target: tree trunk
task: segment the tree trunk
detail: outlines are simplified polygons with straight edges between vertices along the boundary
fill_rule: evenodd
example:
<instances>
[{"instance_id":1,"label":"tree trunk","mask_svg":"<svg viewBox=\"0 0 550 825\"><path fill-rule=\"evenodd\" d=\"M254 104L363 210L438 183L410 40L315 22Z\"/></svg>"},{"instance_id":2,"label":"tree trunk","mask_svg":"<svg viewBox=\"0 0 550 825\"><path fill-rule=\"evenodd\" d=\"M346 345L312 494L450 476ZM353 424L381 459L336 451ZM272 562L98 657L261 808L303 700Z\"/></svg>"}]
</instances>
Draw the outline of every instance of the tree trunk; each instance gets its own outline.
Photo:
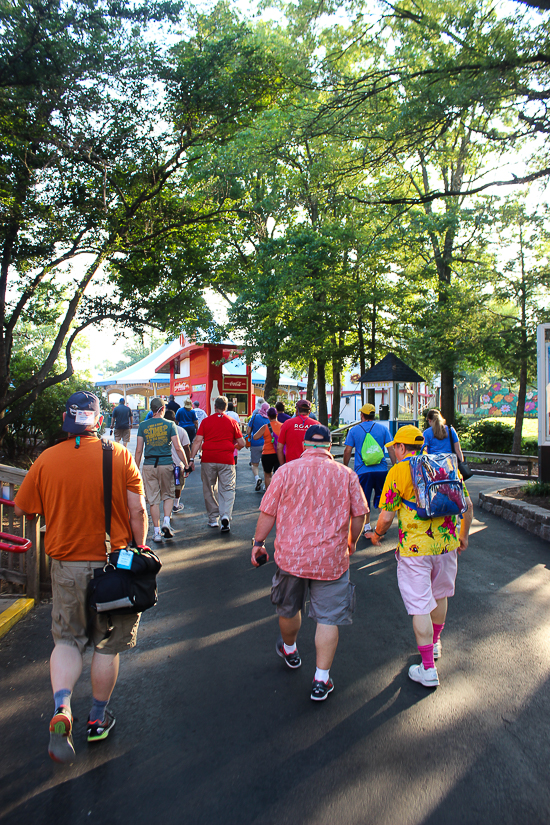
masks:
<instances>
[{"instance_id":1,"label":"tree trunk","mask_svg":"<svg viewBox=\"0 0 550 825\"><path fill-rule=\"evenodd\" d=\"M362 319L359 315L358 320L358 334L359 356L359 364L360 378L366 371L365 348L364 344L363 325ZM361 407L364 403L364 395L365 391L362 383L360 384L361 390Z\"/></svg>"},{"instance_id":2,"label":"tree trunk","mask_svg":"<svg viewBox=\"0 0 550 825\"><path fill-rule=\"evenodd\" d=\"M331 414L331 423L334 428L339 426L341 395L341 361L333 355L332 362L332 378L333 390Z\"/></svg>"},{"instance_id":3,"label":"tree trunk","mask_svg":"<svg viewBox=\"0 0 550 825\"><path fill-rule=\"evenodd\" d=\"M280 362L275 363L266 363L266 378L264 390L264 397L266 401L275 403L277 399L280 375Z\"/></svg>"},{"instance_id":4,"label":"tree trunk","mask_svg":"<svg viewBox=\"0 0 550 825\"><path fill-rule=\"evenodd\" d=\"M444 366L441 370L441 387L440 400L442 416L446 419L448 426L454 425L455 415L454 390L454 369Z\"/></svg>"},{"instance_id":5,"label":"tree trunk","mask_svg":"<svg viewBox=\"0 0 550 825\"><path fill-rule=\"evenodd\" d=\"M326 363L326 359L317 357L317 383L318 405L318 419L321 424L328 425L328 415L326 391L326 377L325 373Z\"/></svg>"},{"instance_id":6,"label":"tree trunk","mask_svg":"<svg viewBox=\"0 0 550 825\"><path fill-rule=\"evenodd\" d=\"M310 402L313 398L316 366L314 360L309 362L307 384L306 397Z\"/></svg>"}]
</instances>

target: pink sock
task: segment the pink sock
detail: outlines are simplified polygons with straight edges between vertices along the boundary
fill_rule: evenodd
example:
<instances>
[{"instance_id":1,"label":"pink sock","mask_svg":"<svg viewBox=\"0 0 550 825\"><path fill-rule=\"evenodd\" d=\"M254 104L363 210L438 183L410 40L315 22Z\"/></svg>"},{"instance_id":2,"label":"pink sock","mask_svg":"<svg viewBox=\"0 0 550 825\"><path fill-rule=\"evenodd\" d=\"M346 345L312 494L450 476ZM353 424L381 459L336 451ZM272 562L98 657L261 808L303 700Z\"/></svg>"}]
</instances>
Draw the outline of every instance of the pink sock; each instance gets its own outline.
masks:
<instances>
[{"instance_id":1,"label":"pink sock","mask_svg":"<svg viewBox=\"0 0 550 825\"><path fill-rule=\"evenodd\" d=\"M417 647L421 655L422 659L422 663L425 669L435 668L433 648L433 643L431 644Z\"/></svg>"},{"instance_id":2,"label":"pink sock","mask_svg":"<svg viewBox=\"0 0 550 825\"><path fill-rule=\"evenodd\" d=\"M439 625L434 623L433 624L433 642L434 644L439 641L441 633L445 625L445 623Z\"/></svg>"}]
</instances>

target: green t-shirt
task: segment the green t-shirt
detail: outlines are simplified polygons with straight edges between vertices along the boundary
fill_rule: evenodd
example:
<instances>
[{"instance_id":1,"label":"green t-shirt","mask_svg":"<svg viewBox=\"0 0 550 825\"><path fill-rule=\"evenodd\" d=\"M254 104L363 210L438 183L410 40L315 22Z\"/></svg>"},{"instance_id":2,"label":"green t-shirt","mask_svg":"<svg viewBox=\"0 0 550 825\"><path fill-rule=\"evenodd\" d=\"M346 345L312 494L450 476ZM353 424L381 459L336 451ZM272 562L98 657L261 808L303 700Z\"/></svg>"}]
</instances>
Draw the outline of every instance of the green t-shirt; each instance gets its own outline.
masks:
<instances>
[{"instance_id":1,"label":"green t-shirt","mask_svg":"<svg viewBox=\"0 0 550 825\"><path fill-rule=\"evenodd\" d=\"M139 426L137 436L144 438L144 465L167 465L172 464L171 444L171 440L174 435L178 435L175 423L161 418L152 418L142 422Z\"/></svg>"}]
</instances>

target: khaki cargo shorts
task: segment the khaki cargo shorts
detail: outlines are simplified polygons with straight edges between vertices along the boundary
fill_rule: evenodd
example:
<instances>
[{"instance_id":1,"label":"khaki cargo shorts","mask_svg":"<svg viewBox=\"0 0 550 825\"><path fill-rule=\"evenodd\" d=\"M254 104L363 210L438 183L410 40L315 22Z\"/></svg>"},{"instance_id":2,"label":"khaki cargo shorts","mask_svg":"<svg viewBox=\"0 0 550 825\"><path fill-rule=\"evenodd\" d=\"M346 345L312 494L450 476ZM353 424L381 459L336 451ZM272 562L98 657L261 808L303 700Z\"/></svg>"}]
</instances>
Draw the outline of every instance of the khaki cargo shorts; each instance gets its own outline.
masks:
<instances>
[{"instance_id":1,"label":"khaki cargo shorts","mask_svg":"<svg viewBox=\"0 0 550 825\"><path fill-rule=\"evenodd\" d=\"M70 562L51 559L52 599L52 633L55 644L67 644L77 647L82 654L88 644L92 644L98 653L113 655L134 647L137 639L137 632L141 614L117 615L98 614L92 613L91 625L87 626L89 619L86 608L87 585L93 576L94 569L103 567L105 562L96 561Z\"/></svg>"},{"instance_id":2,"label":"khaki cargo shorts","mask_svg":"<svg viewBox=\"0 0 550 825\"><path fill-rule=\"evenodd\" d=\"M142 475L144 483L146 499L149 505L159 505L161 501L166 501L175 497L175 482L173 464L167 465L144 465L142 469Z\"/></svg>"},{"instance_id":3,"label":"khaki cargo shorts","mask_svg":"<svg viewBox=\"0 0 550 825\"><path fill-rule=\"evenodd\" d=\"M131 429L114 429L114 437L115 441L119 442L121 441L125 444L129 443L131 438Z\"/></svg>"}]
</instances>

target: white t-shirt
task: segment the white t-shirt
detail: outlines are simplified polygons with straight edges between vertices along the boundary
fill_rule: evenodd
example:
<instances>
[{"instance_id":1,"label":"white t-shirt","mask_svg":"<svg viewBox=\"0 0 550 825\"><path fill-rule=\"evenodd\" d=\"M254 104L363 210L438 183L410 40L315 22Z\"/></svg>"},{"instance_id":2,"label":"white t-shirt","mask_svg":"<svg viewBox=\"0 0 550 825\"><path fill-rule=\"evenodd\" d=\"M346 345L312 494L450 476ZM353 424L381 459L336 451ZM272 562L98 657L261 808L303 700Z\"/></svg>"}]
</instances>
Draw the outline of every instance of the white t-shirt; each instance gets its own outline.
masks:
<instances>
[{"instance_id":1,"label":"white t-shirt","mask_svg":"<svg viewBox=\"0 0 550 825\"><path fill-rule=\"evenodd\" d=\"M194 411L197 417L198 426L202 421L203 419L207 417L207 413L203 410L201 408L193 407L193 411Z\"/></svg>"},{"instance_id":2,"label":"white t-shirt","mask_svg":"<svg viewBox=\"0 0 550 825\"><path fill-rule=\"evenodd\" d=\"M178 425L176 427L181 445L182 447L190 445L189 437L185 429ZM175 450L173 443L171 446L172 458L173 463L177 465L181 468L185 467L184 466Z\"/></svg>"}]
</instances>

